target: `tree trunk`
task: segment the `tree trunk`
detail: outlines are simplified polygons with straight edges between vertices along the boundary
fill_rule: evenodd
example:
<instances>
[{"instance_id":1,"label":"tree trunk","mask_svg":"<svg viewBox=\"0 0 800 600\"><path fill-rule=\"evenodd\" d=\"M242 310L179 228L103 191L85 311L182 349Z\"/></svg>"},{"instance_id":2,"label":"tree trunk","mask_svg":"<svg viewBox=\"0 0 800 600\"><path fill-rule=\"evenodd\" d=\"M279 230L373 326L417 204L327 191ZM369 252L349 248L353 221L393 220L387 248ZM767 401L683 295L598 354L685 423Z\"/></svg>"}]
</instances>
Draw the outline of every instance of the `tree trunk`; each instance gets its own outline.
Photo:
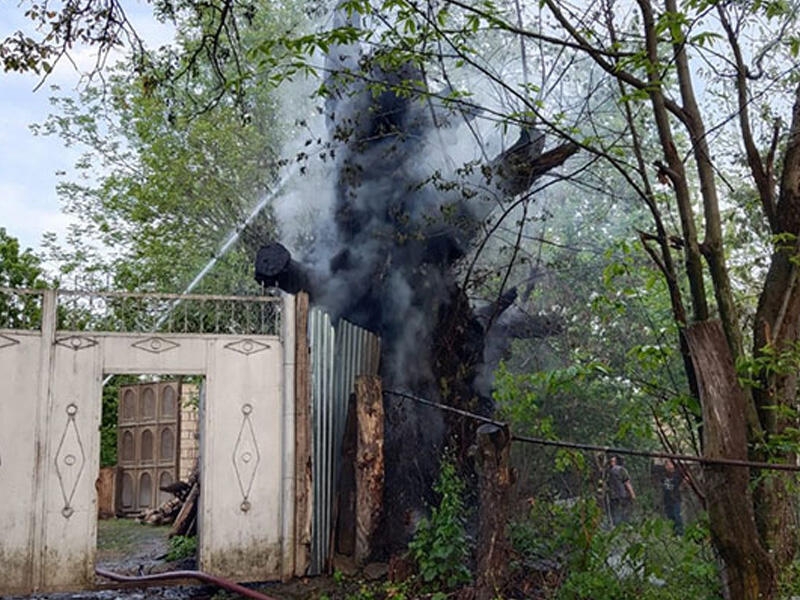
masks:
<instances>
[{"instance_id":1,"label":"tree trunk","mask_svg":"<svg viewBox=\"0 0 800 600\"><path fill-rule=\"evenodd\" d=\"M750 473L748 468L728 465L709 465L704 468L704 490L706 495L713 541L722 558L725 568L725 581L732 600L764 600L774 597L777 591L776 572L772 559L763 545L756 523L753 500L749 487ZM746 412L747 400L745 393L739 386L726 337L720 322L713 320L690 325L686 333L697 377L704 422L704 457L709 458L747 459L748 453Z\"/></svg>"},{"instance_id":2,"label":"tree trunk","mask_svg":"<svg viewBox=\"0 0 800 600\"><path fill-rule=\"evenodd\" d=\"M777 206L774 233L783 235L777 243L759 302L755 320L753 356L767 358L769 353L796 366L797 342L800 337L800 285L797 260L800 248L800 85L795 91L795 101L784 159ZM757 523L779 567L789 565L797 552L797 518L794 499L788 490L789 479L785 475L769 474L760 479L755 491ZM764 370L759 375L761 384L752 391L764 434L763 439L768 448L772 436L781 434L788 426L796 426L793 418L775 408L796 406L798 382L796 368ZM784 452L778 457L786 463L796 460L796 452ZM757 456L763 460L776 458L776 452Z\"/></svg>"}]
</instances>

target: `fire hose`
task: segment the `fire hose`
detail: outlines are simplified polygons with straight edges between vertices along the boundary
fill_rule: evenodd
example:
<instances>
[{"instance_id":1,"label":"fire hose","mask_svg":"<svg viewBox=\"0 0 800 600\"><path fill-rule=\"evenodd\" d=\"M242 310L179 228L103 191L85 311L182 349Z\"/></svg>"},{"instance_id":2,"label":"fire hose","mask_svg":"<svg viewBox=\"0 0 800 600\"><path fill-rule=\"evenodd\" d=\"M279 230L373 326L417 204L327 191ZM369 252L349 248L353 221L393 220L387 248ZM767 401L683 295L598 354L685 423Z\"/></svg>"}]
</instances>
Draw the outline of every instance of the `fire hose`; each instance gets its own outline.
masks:
<instances>
[{"instance_id":1,"label":"fire hose","mask_svg":"<svg viewBox=\"0 0 800 600\"><path fill-rule=\"evenodd\" d=\"M234 582L199 571L191 570L182 570L138 576L132 576L119 574L97 567L95 571L97 575L117 582L134 583L144 583L180 579L194 579L232 592L254 600L276 600L275 598L265 595Z\"/></svg>"}]
</instances>

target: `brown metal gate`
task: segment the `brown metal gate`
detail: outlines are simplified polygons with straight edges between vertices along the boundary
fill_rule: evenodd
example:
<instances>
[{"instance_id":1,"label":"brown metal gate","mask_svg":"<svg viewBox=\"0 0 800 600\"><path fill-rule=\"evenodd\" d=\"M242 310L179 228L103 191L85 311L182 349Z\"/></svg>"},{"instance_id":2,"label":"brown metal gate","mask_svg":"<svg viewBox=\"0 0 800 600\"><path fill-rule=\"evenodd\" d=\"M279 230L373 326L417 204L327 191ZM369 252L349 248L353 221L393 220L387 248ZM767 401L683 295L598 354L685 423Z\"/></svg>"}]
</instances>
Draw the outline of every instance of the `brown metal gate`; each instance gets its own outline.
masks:
<instances>
[{"instance_id":1,"label":"brown metal gate","mask_svg":"<svg viewBox=\"0 0 800 600\"><path fill-rule=\"evenodd\" d=\"M159 489L176 481L177 477L180 451L180 380L122 386L119 391L118 420L118 464L120 468L117 504L117 512L123 515L135 514L157 506L169 498L170 494Z\"/></svg>"}]
</instances>

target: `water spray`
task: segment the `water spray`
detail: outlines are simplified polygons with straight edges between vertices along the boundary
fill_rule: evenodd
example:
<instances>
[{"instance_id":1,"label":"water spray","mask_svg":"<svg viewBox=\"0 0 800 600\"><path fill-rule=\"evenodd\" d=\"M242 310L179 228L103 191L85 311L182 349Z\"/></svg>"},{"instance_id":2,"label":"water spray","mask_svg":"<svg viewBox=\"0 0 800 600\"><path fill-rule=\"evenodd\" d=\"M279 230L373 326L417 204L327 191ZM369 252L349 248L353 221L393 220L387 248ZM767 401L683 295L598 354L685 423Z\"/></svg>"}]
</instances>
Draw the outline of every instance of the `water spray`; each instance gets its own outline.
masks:
<instances>
[{"instance_id":1,"label":"water spray","mask_svg":"<svg viewBox=\"0 0 800 600\"><path fill-rule=\"evenodd\" d=\"M253 209L244 221L239 224L233 231L220 248L189 284L181 295L187 295L198 285L207 274L238 240L242 233L271 201L280 193L288 181L296 174L298 167L296 162L290 171L282 177L275 188L262 198ZM173 310L182 302L182 298L176 298L164 312L153 327L152 332L164 324Z\"/></svg>"},{"instance_id":2,"label":"water spray","mask_svg":"<svg viewBox=\"0 0 800 600\"><path fill-rule=\"evenodd\" d=\"M245 220L238 224L219 249L208 262L197 274L180 295L189 295L208 273L238 240L242 233L264 209L283 189L290 179L296 175L299 165L295 163L289 171L279 180L278 184L257 203ZM167 320L175 308L182 302L182 298L175 298L164 311L152 328L151 332L157 331ZM113 375L108 375L103 381L103 387L109 382Z\"/></svg>"}]
</instances>

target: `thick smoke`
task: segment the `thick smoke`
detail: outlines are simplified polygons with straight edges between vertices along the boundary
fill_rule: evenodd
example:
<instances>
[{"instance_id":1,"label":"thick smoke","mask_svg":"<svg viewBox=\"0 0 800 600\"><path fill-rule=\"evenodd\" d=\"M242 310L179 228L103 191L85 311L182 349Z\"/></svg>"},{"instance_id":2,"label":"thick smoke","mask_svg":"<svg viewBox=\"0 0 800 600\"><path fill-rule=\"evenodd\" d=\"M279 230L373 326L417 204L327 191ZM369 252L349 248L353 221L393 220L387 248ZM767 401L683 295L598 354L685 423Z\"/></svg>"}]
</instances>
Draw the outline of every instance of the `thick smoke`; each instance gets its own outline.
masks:
<instances>
[{"instance_id":1,"label":"thick smoke","mask_svg":"<svg viewBox=\"0 0 800 600\"><path fill-rule=\"evenodd\" d=\"M301 251L289 240L285 240L305 272L314 304L328 309L334 320L342 318L380 334L382 341L381 375L384 389L408 392L434 400L466 404L477 394L488 395L493 364L480 369L486 336L491 340L487 357L494 362L503 343L490 335L493 324L502 324L501 313L511 305L494 304L475 316L456 278L458 262L472 250L483 223L500 199L526 191L537 176L566 159L574 150L562 146L553 161L532 169L543 150L544 136L533 127L524 128L516 144L493 159L462 169L466 143L457 145L455 133L476 115L449 109L430 92L419 70L410 66L386 68L380 50L365 55L358 46L331 47L326 62L328 98L323 111L327 126L329 183L317 179L314 190L304 189L316 200L330 199L329 210L318 210L316 228ZM402 538L403 518L421 507L420 496L431 489L445 426L441 412L387 397L386 457L386 496L397 519L385 526L383 534L390 544ZM333 24L359 27L356 16ZM510 330L495 329L504 338Z\"/></svg>"},{"instance_id":2,"label":"thick smoke","mask_svg":"<svg viewBox=\"0 0 800 600\"><path fill-rule=\"evenodd\" d=\"M386 385L418 393L437 394L430 385L435 379L431 366L432 335L442 308L448 304L455 284L453 264L467 252L482 220L496 206L483 175L476 169L471 178L454 176L452 155L464 152L453 144L457 138L446 130L463 124L474 115L448 110L427 91L420 72L411 66L383 69L379 52L365 56L357 46L331 48L326 61L328 99L324 110L333 166L333 203L327 219L321 219L313 238L313 245L298 260L312 270L311 279L318 284L314 301L334 314L380 334L384 341L383 374ZM333 24L358 27L357 16Z\"/></svg>"}]
</instances>

